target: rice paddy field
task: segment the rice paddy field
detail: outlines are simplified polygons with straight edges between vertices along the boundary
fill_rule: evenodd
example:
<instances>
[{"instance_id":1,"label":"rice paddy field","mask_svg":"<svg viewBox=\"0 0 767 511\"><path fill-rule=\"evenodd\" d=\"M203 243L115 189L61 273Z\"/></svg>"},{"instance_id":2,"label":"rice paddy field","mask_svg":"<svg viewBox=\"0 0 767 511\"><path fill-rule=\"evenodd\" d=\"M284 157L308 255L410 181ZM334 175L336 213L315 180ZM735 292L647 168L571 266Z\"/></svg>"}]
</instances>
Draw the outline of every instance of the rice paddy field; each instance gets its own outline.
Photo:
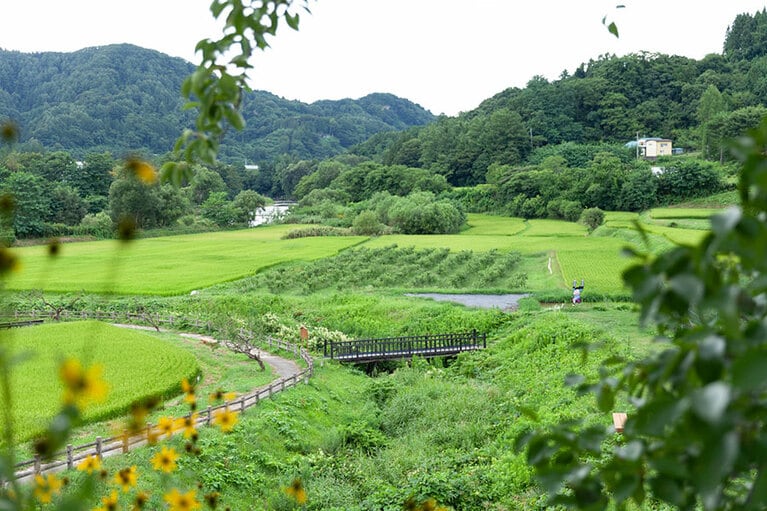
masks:
<instances>
[{"instance_id":1,"label":"rice paddy field","mask_svg":"<svg viewBox=\"0 0 767 511\"><path fill-rule=\"evenodd\" d=\"M393 245L423 249L447 248L451 251L498 252L518 252L536 263L526 265L530 284L551 282L554 277L561 289L567 289L573 280L587 280L590 289L602 293L625 293L620 274L633 262L621 254L626 245L641 249L643 241L636 228L637 221L651 238L650 252L657 252L681 244L695 244L706 234L708 215L718 210L699 208L659 208L641 216L635 213L607 212L605 226L592 233L578 223L543 219L529 220L489 215L469 214L466 228L457 235L390 235L371 238L356 236L315 237L285 240L281 237L296 225L282 225L237 231L146 239L124 244L110 241L66 244L57 258L49 257L44 246L14 249L21 260L21 270L11 276L7 284L10 290L39 289L54 292L85 292L150 295L176 295L257 274L273 266L331 257L350 247L382 248ZM681 227L690 221L694 227Z\"/></svg>"},{"instance_id":2,"label":"rice paddy field","mask_svg":"<svg viewBox=\"0 0 767 511\"><path fill-rule=\"evenodd\" d=\"M254 274L270 266L297 260L311 260L334 255L367 239L363 237L329 237L282 240L280 236L297 227L293 226L274 226L234 231L144 239L126 243L115 241L102 241L64 244L56 257L50 257L46 246L15 248L14 253L20 258L21 268L8 279L6 287L11 290L38 289L55 292L84 292L114 294L176 295Z\"/></svg>"},{"instance_id":3,"label":"rice paddy field","mask_svg":"<svg viewBox=\"0 0 767 511\"><path fill-rule=\"evenodd\" d=\"M63 387L59 379L59 367L64 360L71 358L79 360L84 368L96 365L102 368L102 375L107 384L107 394L103 401L87 404L83 416L86 422L112 417L126 412L130 404L151 396L168 396L179 392L181 379L186 378L191 380L200 372L195 355L171 343L162 341L144 332L122 328L96 321L57 324L53 323L1 332L2 347L19 359L10 374L12 416L15 427L15 441L21 441L35 437L62 406ZM0 393L0 409L9 406Z\"/></svg>"}]
</instances>

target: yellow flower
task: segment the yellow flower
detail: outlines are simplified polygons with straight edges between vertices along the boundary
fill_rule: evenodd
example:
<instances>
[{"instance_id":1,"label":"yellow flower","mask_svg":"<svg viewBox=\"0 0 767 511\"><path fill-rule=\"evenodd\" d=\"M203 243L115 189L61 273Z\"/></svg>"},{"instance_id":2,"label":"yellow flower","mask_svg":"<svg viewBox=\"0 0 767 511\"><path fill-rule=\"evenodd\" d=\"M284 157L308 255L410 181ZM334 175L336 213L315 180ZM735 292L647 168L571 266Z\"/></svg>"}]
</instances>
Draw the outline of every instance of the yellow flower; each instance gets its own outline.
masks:
<instances>
[{"instance_id":1,"label":"yellow flower","mask_svg":"<svg viewBox=\"0 0 767 511\"><path fill-rule=\"evenodd\" d=\"M95 456L89 454L83 461L79 463L76 467L78 471L82 471L90 474L101 469L101 462L99 458Z\"/></svg>"},{"instance_id":2,"label":"yellow flower","mask_svg":"<svg viewBox=\"0 0 767 511\"><path fill-rule=\"evenodd\" d=\"M181 383L182 390L185 394L184 401L189 404L194 408L196 404L195 385L189 382L188 379L184 378Z\"/></svg>"},{"instance_id":3,"label":"yellow flower","mask_svg":"<svg viewBox=\"0 0 767 511\"><path fill-rule=\"evenodd\" d=\"M226 408L217 410L213 419L213 423L219 427L223 432L230 432L234 427L237 422L237 414L233 412L227 407Z\"/></svg>"},{"instance_id":4,"label":"yellow flower","mask_svg":"<svg viewBox=\"0 0 767 511\"><path fill-rule=\"evenodd\" d=\"M213 492L208 494L204 495L204 498L206 503L211 509L215 509L218 506L220 495L218 492Z\"/></svg>"},{"instance_id":5,"label":"yellow flower","mask_svg":"<svg viewBox=\"0 0 767 511\"><path fill-rule=\"evenodd\" d=\"M297 478L293 480L290 486L284 488L284 492L295 500L297 504L302 505L306 503L307 499L307 495L305 490L303 487L301 479Z\"/></svg>"},{"instance_id":6,"label":"yellow flower","mask_svg":"<svg viewBox=\"0 0 767 511\"><path fill-rule=\"evenodd\" d=\"M149 163L137 157L129 157L126 161L126 167L131 171L132 171L135 177L145 184L152 184L156 182L158 178L157 170Z\"/></svg>"},{"instance_id":7,"label":"yellow flower","mask_svg":"<svg viewBox=\"0 0 767 511\"><path fill-rule=\"evenodd\" d=\"M107 511L116 511L118 508L118 501L119 497L117 492L113 490L109 496L103 497L101 499L103 506L97 509Z\"/></svg>"},{"instance_id":8,"label":"yellow flower","mask_svg":"<svg viewBox=\"0 0 767 511\"><path fill-rule=\"evenodd\" d=\"M182 391L185 393L192 393L192 395L195 391L195 387L194 384L190 383L188 379L187 378L183 378L181 382Z\"/></svg>"},{"instance_id":9,"label":"yellow flower","mask_svg":"<svg viewBox=\"0 0 767 511\"><path fill-rule=\"evenodd\" d=\"M214 393L210 394L210 400L215 401L229 401L234 400L238 395L234 392L226 392L218 388Z\"/></svg>"},{"instance_id":10,"label":"yellow flower","mask_svg":"<svg viewBox=\"0 0 767 511\"><path fill-rule=\"evenodd\" d=\"M114 480L117 485L122 487L123 491L126 492L132 487L136 485L137 481L137 477L136 466L134 465L130 467L122 469L115 475Z\"/></svg>"},{"instance_id":11,"label":"yellow flower","mask_svg":"<svg viewBox=\"0 0 767 511\"><path fill-rule=\"evenodd\" d=\"M154 470L161 471L168 473L174 471L177 467L176 461L179 457L179 455L173 448L162 447L161 451L155 454L151 460Z\"/></svg>"},{"instance_id":12,"label":"yellow flower","mask_svg":"<svg viewBox=\"0 0 767 511\"><path fill-rule=\"evenodd\" d=\"M54 474L49 474L44 477L38 473L35 478L34 496L42 503L51 503L53 496L59 493L63 484L61 480Z\"/></svg>"},{"instance_id":13,"label":"yellow flower","mask_svg":"<svg viewBox=\"0 0 767 511\"><path fill-rule=\"evenodd\" d=\"M172 435L176 427L174 419L170 417L161 417L158 422L158 428L162 434L163 432L169 437Z\"/></svg>"},{"instance_id":14,"label":"yellow flower","mask_svg":"<svg viewBox=\"0 0 767 511\"><path fill-rule=\"evenodd\" d=\"M60 368L60 377L65 386L64 395L64 402L81 406L91 402L101 401L106 397L107 389L107 385L102 376L103 367L99 365L93 365L86 369L83 368L78 359L70 358L64 361Z\"/></svg>"},{"instance_id":15,"label":"yellow flower","mask_svg":"<svg viewBox=\"0 0 767 511\"><path fill-rule=\"evenodd\" d=\"M134 504L132 511L138 511L144 508L149 499L149 495L145 492L142 491L135 495Z\"/></svg>"},{"instance_id":16,"label":"yellow flower","mask_svg":"<svg viewBox=\"0 0 767 511\"><path fill-rule=\"evenodd\" d=\"M176 488L164 495L164 500L170 505L170 511L191 511L201 507L201 503L196 498L196 493L193 489L184 494L180 493Z\"/></svg>"},{"instance_id":17,"label":"yellow flower","mask_svg":"<svg viewBox=\"0 0 767 511\"><path fill-rule=\"evenodd\" d=\"M188 416L180 418L176 426L178 430L179 429L183 429L183 434L184 438L188 439L196 435L197 432L196 427L196 422L198 417L198 413L193 413Z\"/></svg>"},{"instance_id":18,"label":"yellow flower","mask_svg":"<svg viewBox=\"0 0 767 511\"><path fill-rule=\"evenodd\" d=\"M149 445L154 445L158 442L160 434L153 428L148 428L146 433L147 441Z\"/></svg>"}]
</instances>

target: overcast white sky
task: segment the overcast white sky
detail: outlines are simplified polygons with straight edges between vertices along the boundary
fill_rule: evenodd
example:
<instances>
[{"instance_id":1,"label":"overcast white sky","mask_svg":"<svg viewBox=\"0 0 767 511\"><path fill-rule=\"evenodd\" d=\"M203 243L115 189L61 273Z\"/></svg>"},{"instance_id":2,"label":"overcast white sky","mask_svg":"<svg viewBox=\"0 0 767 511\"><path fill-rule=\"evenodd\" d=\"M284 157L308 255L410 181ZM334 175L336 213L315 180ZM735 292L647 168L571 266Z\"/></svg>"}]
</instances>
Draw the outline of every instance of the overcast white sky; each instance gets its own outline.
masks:
<instances>
[{"instance_id":1,"label":"overcast white sky","mask_svg":"<svg viewBox=\"0 0 767 511\"><path fill-rule=\"evenodd\" d=\"M743 0L609 0L311 0L312 14L303 15L298 33L285 26L267 51L254 59L253 87L307 103L320 99L358 98L372 92L389 92L417 103L436 114L457 115L510 86L522 87L536 74L555 80L564 69L571 73L580 64L605 53L621 55L644 50L701 59L707 53L721 53L727 27L738 13L753 13L766 7L767 1ZM0 49L23 51L74 51L85 47L126 42L153 49L197 63L193 48L198 40L217 34L220 26L208 11L210 0L0 0ZM610 35L601 22L604 15L618 24L620 39Z\"/></svg>"}]
</instances>

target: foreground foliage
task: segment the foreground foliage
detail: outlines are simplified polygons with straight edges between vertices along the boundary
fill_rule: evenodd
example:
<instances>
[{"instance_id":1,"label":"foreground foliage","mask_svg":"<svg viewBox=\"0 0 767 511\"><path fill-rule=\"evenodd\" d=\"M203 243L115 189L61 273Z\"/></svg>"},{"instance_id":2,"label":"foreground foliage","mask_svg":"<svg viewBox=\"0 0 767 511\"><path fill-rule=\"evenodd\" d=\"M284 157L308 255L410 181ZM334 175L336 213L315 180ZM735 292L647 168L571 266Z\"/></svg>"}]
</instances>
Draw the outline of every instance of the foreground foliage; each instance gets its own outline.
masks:
<instances>
[{"instance_id":1,"label":"foreground foliage","mask_svg":"<svg viewBox=\"0 0 767 511\"><path fill-rule=\"evenodd\" d=\"M741 205L713 217L711 232L697 245L680 247L654 258L642 253L644 261L623 273L642 309L642 318L657 323L663 350L639 361L607 359L598 379L570 378L582 393L594 393L599 408L606 413L614 410L616 395L630 402L629 417L617 446L606 441L615 434L609 427L588 425L582 421L562 422L551 428L542 428L520 439L543 487L551 495L550 503L578 509L605 509L612 503L623 507L629 500L640 505L650 498L683 509L760 509L767 498L767 465L765 428L767 379L767 350L765 324L767 314L767 188L765 182L767 121L733 150L743 163L739 186Z\"/></svg>"}]
</instances>

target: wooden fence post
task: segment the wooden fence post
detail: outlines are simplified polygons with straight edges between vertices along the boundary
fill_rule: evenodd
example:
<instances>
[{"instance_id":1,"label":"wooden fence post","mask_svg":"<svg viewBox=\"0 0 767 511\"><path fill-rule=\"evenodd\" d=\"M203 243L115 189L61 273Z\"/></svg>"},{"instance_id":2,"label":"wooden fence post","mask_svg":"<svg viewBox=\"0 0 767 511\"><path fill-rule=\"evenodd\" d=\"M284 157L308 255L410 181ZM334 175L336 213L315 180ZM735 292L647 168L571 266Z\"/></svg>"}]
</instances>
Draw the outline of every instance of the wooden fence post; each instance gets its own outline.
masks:
<instances>
[{"instance_id":1,"label":"wooden fence post","mask_svg":"<svg viewBox=\"0 0 767 511\"><path fill-rule=\"evenodd\" d=\"M41 474L41 458L39 454L35 454L34 461L34 473L37 474Z\"/></svg>"},{"instance_id":2,"label":"wooden fence post","mask_svg":"<svg viewBox=\"0 0 767 511\"><path fill-rule=\"evenodd\" d=\"M128 453L129 451L129 435L128 431L125 429L123 430L122 439L122 452L124 453Z\"/></svg>"},{"instance_id":3,"label":"wooden fence post","mask_svg":"<svg viewBox=\"0 0 767 511\"><path fill-rule=\"evenodd\" d=\"M73 448L72 444L67 444L66 448L67 458L67 469L72 469L73 467Z\"/></svg>"},{"instance_id":4,"label":"wooden fence post","mask_svg":"<svg viewBox=\"0 0 767 511\"><path fill-rule=\"evenodd\" d=\"M245 411L245 397L243 396L240 401L240 411L243 412Z\"/></svg>"},{"instance_id":5,"label":"wooden fence post","mask_svg":"<svg viewBox=\"0 0 767 511\"><path fill-rule=\"evenodd\" d=\"M102 437L98 436L96 438L96 455L99 459L102 458Z\"/></svg>"},{"instance_id":6,"label":"wooden fence post","mask_svg":"<svg viewBox=\"0 0 767 511\"><path fill-rule=\"evenodd\" d=\"M209 426L210 426L212 419L212 407L210 406L207 407L207 412L206 425Z\"/></svg>"}]
</instances>

